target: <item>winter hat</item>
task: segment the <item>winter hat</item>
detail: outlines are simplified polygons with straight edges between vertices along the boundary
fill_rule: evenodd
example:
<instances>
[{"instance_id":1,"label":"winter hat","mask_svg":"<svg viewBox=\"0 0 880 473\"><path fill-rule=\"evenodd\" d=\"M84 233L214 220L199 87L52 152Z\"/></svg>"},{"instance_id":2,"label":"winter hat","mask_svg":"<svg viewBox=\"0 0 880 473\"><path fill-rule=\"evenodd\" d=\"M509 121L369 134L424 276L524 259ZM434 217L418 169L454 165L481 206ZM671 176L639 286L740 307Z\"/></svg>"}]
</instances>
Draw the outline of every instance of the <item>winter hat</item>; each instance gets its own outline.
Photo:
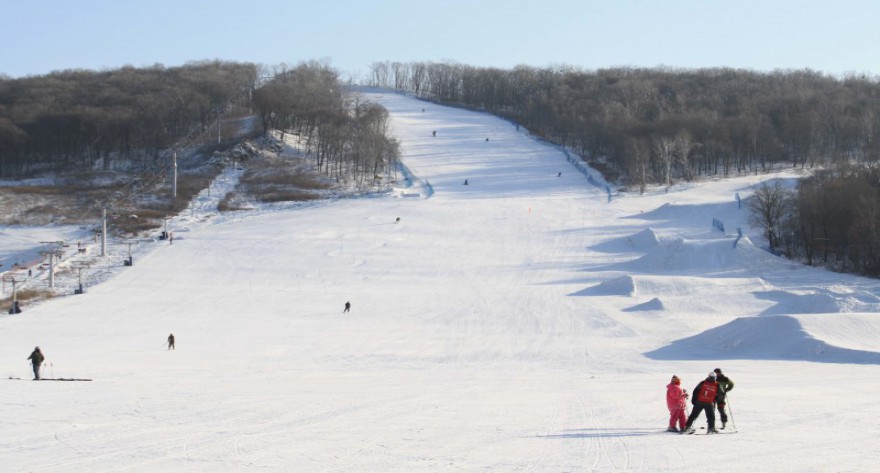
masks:
<instances>
[{"instance_id":1,"label":"winter hat","mask_svg":"<svg viewBox=\"0 0 880 473\"><path fill-rule=\"evenodd\" d=\"M708 374L708 378L715 379L716 377L716 373L713 371Z\"/></svg>"},{"instance_id":2,"label":"winter hat","mask_svg":"<svg viewBox=\"0 0 880 473\"><path fill-rule=\"evenodd\" d=\"M673 375L671 379L671 382L676 384L680 383L680 379L675 375Z\"/></svg>"}]
</instances>

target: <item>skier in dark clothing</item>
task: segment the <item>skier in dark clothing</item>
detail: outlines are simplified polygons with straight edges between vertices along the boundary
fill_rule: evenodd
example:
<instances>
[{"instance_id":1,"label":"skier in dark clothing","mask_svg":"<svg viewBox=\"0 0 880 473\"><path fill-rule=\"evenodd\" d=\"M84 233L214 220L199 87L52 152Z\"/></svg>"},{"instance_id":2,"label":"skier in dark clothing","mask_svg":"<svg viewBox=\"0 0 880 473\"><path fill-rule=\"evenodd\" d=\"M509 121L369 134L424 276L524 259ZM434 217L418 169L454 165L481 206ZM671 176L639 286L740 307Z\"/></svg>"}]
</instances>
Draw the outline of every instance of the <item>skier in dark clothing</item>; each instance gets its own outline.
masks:
<instances>
[{"instance_id":1,"label":"skier in dark clothing","mask_svg":"<svg viewBox=\"0 0 880 473\"><path fill-rule=\"evenodd\" d=\"M350 312L351 303L347 301L344 306L344 313Z\"/></svg>"},{"instance_id":2,"label":"skier in dark clothing","mask_svg":"<svg viewBox=\"0 0 880 473\"><path fill-rule=\"evenodd\" d=\"M45 358L41 351L39 347L37 346L30 355L27 359L31 361L34 374L34 380L40 380L40 368Z\"/></svg>"},{"instance_id":3,"label":"skier in dark clothing","mask_svg":"<svg viewBox=\"0 0 880 473\"><path fill-rule=\"evenodd\" d=\"M173 334L169 334L168 338L167 339L168 346L168 350L174 350L175 348L175 338Z\"/></svg>"},{"instance_id":4,"label":"skier in dark clothing","mask_svg":"<svg viewBox=\"0 0 880 473\"><path fill-rule=\"evenodd\" d=\"M705 411L708 424L707 433L712 434L717 432L715 425L714 404L720 389L717 381L715 372L710 372L706 379L700 382L695 388L692 395L692 403L694 407L686 423L686 429L682 432L690 434L694 433L693 423L702 411Z\"/></svg>"},{"instance_id":5,"label":"skier in dark clothing","mask_svg":"<svg viewBox=\"0 0 880 473\"><path fill-rule=\"evenodd\" d=\"M721 424L721 429L725 429L728 419L728 415L726 409L726 394L734 388L734 382L724 374L720 368L716 368L714 371L716 374L716 378L720 389L716 401L722 425Z\"/></svg>"}]
</instances>

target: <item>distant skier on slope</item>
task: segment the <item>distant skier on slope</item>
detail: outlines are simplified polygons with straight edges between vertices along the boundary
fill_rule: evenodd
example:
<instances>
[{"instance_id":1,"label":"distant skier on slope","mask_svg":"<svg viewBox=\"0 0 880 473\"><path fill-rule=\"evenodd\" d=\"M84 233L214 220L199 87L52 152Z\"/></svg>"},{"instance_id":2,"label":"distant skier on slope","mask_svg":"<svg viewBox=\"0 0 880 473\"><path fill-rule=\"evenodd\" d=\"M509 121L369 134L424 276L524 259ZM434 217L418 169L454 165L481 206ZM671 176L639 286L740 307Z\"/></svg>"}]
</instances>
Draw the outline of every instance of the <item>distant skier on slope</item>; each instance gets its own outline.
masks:
<instances>
[{"instance_id":1,"label":"distant skier on slope","mask_svg":"<svg viewBox=\"0 0 880 473\"><path fill-rule=\"evenodd\" d=\"M27 359L31 360L34 376L34 380L40 380L40 368L45 358L39 347L37 346L30 355Z\"/></svg>"},{"instance_id":2,"label":"distant skier on slope","mask_svg":"<svg viewBox=\"0 0 880 473\"><path fill-rule=\"evenodd\" d=\"M167 338L168 350L175 350L175 338L172 332Z\"/></svg>"},{"instance_id":3,"label":"distant skier on slope","mask_svg":"<svg viewBox=\"0 0 880 473\"><path fill-rule=\"evenodd\" d=\"M351 304L348 300L344 305L344 309L343 313L347 313L350 312Z\"/></svg>"},{"instance_id":4,"label":"distant skier on slope","mask_svg":"<svg viewBox=\"0 0 880 473\"><path fill-rule=\"evenodd\" d=\"M720 388L716 401L721 421L722 422L721 429L725 429L728 419L728 415L726 409L726 394L734 388L734 382L724 374L720 368L716 368L714 371Z\"/></svg>"},{"instance_id":5,"label":"distant skier on slope","mask_svg":"<svg viewBox=\"0 0 880 473\"><path fill-rule=\"evenodd\" d=\"M667 431L672 432L683 432L686 426L687 404L688 395L686 391L681 388L681 381L676 375L672 375L671 381L667 386L666 402L670 413L669 425ZM678 423L678 429L676 426Z\"/></svg>"},{"instance_id":6,"label":"distant skier on slope","mask_svg":"<svg viewBox=\"0 0 880 473\"><path fill-rule=\"evenodd\" d=\"M684 432L690 434L694 433L693 423L702 411L706 411L707 423L708 421L707 433L710 434L718 433L715 426L714 404L720 389L716 379L716 375L714 371L708 374L707 378L699 383L693 391L691 403L695 406L686 422L686 428Z\"/></svg>"}]
</instances>

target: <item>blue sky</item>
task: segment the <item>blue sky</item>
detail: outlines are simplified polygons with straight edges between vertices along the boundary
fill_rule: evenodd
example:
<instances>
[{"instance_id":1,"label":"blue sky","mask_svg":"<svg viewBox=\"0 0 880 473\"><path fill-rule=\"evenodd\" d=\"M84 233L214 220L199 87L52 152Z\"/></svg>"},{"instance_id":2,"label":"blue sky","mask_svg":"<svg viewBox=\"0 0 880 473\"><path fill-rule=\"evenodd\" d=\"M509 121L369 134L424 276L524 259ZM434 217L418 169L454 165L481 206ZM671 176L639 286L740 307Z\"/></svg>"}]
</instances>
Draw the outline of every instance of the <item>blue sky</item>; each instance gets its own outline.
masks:
<instances>
[{"instance_id":1,"label":"blue sky","mask_svg":"<svg viewBox=\"0 0 880 473\"><path fill-rule=\"evenodd\" d=\"M365 76L372 61L454 61L465 64L506 68L521 64L540 67L563 64L588 69L618 66L731 67L768 71L776 69L808 68L833 74L854 72L880 76L880 1L860 0L815 1L695 0L668 1L630 0L471 0L266 0L262 1L198 0L42 0L34 1L0 0L0 74L17 77L73 68L107 70L128 64L138 67L159 63L174 67L193 60L214 59L252 62L269 65L324 58L345 74Z\"/></svg>"}]
</instances>

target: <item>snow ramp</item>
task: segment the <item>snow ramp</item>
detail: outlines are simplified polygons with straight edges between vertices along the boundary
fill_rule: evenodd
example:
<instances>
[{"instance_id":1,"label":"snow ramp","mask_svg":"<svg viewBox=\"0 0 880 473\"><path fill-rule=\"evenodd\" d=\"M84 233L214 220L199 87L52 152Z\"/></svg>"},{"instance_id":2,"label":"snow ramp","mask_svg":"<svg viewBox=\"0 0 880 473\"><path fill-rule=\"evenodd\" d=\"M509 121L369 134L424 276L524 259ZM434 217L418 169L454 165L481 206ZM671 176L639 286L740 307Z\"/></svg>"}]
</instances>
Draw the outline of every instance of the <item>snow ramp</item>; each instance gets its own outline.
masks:
<instances>
[{"instance_id":1,"label":"snow ramp","mask_svg":"<svg viewBox=\"0 0 880 473\"><path fill-rule=\"evenodd\" d=\"M776 301L776 305L764 311L759 315L779 315L795 313L802 314L831 313L880 312L880 298L870 293L863 291L843 293L824 289L820 289L813 292L799 293L788 291L770 291L763 293L755 293L758 298Z\"/></svg>"},{"instance_id":2,"label":"snow ramp","mask_svg":"<svg viewBox=\"0 0 880 473\"><path fill-rule=\"evenodd\" d=\"M652 228L648 227L643 230L628 236L616 238L593 246L590 249L601 252L608 253L619 253L630 252L634 250L641 251L647 251L657 247L660 243L660 239Z\"/></svg>"},{"instance_id":3,"label":"snow ramp","mask_svg":"<svg viewBox=\"0 0 880 473\"><path fill-rule=\"evenodd\" d=\"M690 239L680 238L659 244L641 257L634 260L609 266L604 269L612 269L651 274L688 273L704 276L718 276L729 277L733 273L785 263L781 259L758 248L745 236L734 247L734 238Z\"/></svg>"},{"instance_id":4,"label":"snow ramp","mask_svg":"<svg viewBox=\"0 0 880 473\"><path fill-rule=\"evenodd\" d=\"M634 296L685 297L694 297L705 298L711 295L731 294L738 295L746 293L760 293L767 290L768 284L760 278L706 278L698 276L623 275L584 289L569 295L576 296Z\"/></svg>"},{"instance_id":5,"label":"snow ramp","mask_svg":"<svg viewBox=\"0 0 880 473\"><path fill-rule=\"evenodd\" d=\"M649 301L627 308L622 309L622 311L627 312L657 311L662 311L667 310L661 299L655 297Z\"/></svg>"},{"instance_id":6,"label":"snow ramp","mask_svg":"<svg viewBox=\"0 0 880 473\"><path fill-rule=\"evenodd\" d=\"M870 313L856 313L846 314L834 313L830 314L807 314L749 317L738 318L726 324L691 337L679 340L659 349L644 354L649 358L659 360L703 360L707 359L726 360L779 360L861 364L880 364L880 314Z\"/></svg>"},{"instance_id":7,"label":"snow ramp","mask_svg":"<svg viewBox=\"0 0 880 473\"><path fill-rule=\"evenodd\" d=\"M630 275L624 275L601 283L568 295L572 296L633 296L637 294L636 280Z\"/></svg>"}]
</instances>

